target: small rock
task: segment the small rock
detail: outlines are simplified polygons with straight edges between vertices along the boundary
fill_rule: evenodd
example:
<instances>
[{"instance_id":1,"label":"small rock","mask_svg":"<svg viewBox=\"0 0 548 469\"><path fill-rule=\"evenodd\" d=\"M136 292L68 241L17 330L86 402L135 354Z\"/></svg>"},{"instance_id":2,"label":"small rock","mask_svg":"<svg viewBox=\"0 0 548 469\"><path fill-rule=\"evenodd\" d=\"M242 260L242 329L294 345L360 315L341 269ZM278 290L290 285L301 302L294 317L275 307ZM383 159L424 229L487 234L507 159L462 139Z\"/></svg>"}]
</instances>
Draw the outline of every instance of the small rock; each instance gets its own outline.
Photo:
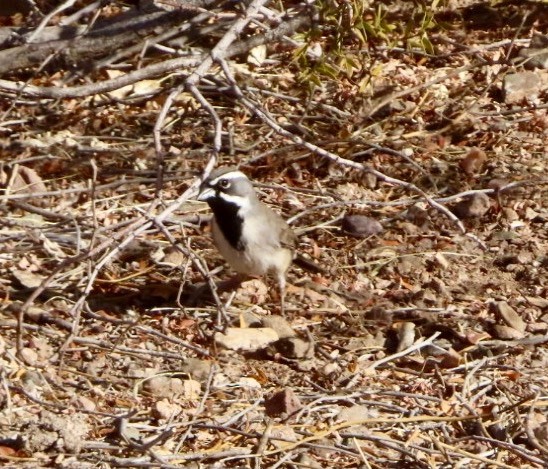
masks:
<instances>
[{"instance_id":1,"label":"small rock","mask_svg":"<svg viewBox=\"0 0 548 469\"><path fill-rule=\"evenodd\" d=\"M530 207L527 207L525 211L525 218L529 220L533 220L539 216L539 213L534 210Z\"/></svg>"},{"instance_id":2,"label":"small rock","mask_svg":"<svg viewBox=\"0 0 548 469\"><path fill-rule=\"evenodd\" d=\"M25 444L25 449L32 453L40 451L54 450L58 452L65 452L76 453L80 452L85 436L90 432L90 428L86 421L85 417L78 415L57 415L46 411L42 411L37 421L26 424L24 434L28 435Z\"/></svg>"},{"instance_id":3,"label":"small rock","mask_svg":"<svg viewBox=\"0 0 548 469\"><path fill-rule=\"evenodd\" d=\"M532 305L542 309L548 308L548 299L547 299L540 297L535 297L527 296L526 298L528 302Z\"/></svg>"},{"instance_id":4,"label":"small rock","mask_svg":"<svg viewBox=\"0 0 548 469\"><path fill-rule=\"evenodd\" d=\"M268 328L250 328L246 329L238 328L228 328L224 334L219 332L215 333L214 339L216 344L221 347L231 350L252 351L262 350L270 344L279 340L279 337L275 330Z\"/></svg>"},{"instance_id":5,"label":"small rock","mask_svg":"<svg viewBox=\"0 0 548 469\"><path fill-rule=\"evenodd\" d=\"M374 189L377 187L378 179L377 181L377 176L369 172L367 172L363 175L362 182L368 189Z\"/></svg>"},{"instance_id":6,"label":"small rock","mask_svg":"<svg viewBox=\"0 0 548 469\"><path fill-rule=\"evenodd\" d=\"M528 323L527 328L527 332L529 332L535 334L540 334L545 335L548 330L548 323L544 321L542 321L538 322Z\"/></svg>"},{"instance_id":7,"label":"small rock","mask_svg":"<svg viewBox=\"0 0 548 469\"><path fill-rule=\"evenodd\" d=\"M33 349L26 347L21 350L21 357L26 364L32 366L36 365L36 364L38 360L38 356L37 352Z\"/></svg>"},{"instance_id":8,"label":"small rock","mask_svg":"<svg viewBox=\"0 0 548 469\"><path fill-rule=\"evenodd\" d=\"M415 297L419 307L424 307L437 306L441 305L439 295L430 289L429 288L425 288L421 290L414 295L413 296L414 299Z\"/></svg>"},{"instance_id":9,"label":"small rock","mask_svg":"<svg viewBox=\"0 0 548 469\"><path fill-rule=\"evenodd\" d=\"M526 335L522 332L521 332L514 328L507 326L498 324L494 326L494 332L496 337L502 340L516 340L521 339Z\"/></svg>"},{"instance_id":10,"label":"small rock","mask_svg":"<svg viewBox=\"0 0 548 469\"><path fill-rule=\"evenodd\" d=\"M94 360L86 364L85 369L86 372L93 376L100 376L104 369L106 368L107 364L106 356L103 354L96 354Z\"/></svg>"},{"instance_id":11,"label":"small rock","mask_svg":"<svg viewBox=\"0 0 548 469\"><path fill-rule=\"evenodd\" d=\"M546 422L534 428L533 432L534 432L535 436L544 447L545 447L548 442L548 423Z\"/></svg>"},{"instance_id":12,"label":"small rock","mask_svg":"<svg viewBox=\"0 0 548 469\"><path fill-rule=\"evenodd\" d=\"M271 429L270 434L271 439L270 441L273 446L277 448L282 448L286 445L288 441L297 441L298 437L296 433L292 427L288 425L281 426L275 426Z\"/></svg>"},{"instance_id":13,"label":"small rock","mask_svg":"<svg viewBox=\"0 0 548 469\"><path fill-rule=\"evenodd\" d=\"M250 311L245 311L240 314L239 318L239 322L240 328L260 327L264 325L262 321L262 316Z\"/></svg>"},{"instance_id":14,"label":"small rock","mask_svg":"<svg viewBox=\"0 0 548 469\"><path fill-rule=\"evenodd\" d=\"M438 251L435 255L435 260L438 265L443 269L445 270L445 269L449 268L450 264L445 255L439 252Z\"/></svg>"},{"instance_id":15,"label":"small rock","mask_svg":"<svg viewBox=\"0 0 548 469\"><path fill-rule=\"evenodd\" d=\"M308 359L314 357L314 344L298 337L292 337L279 340L274 345L276 351L284 357L290 359Z\"/></svg>"},{"instance_id":16,"label":"small rock","mask_svg":"<svg viewBox=\"0 0 548 469\"><path fill-rule=\"evenodd\" d=\"M404 350L413 344L415 340L415 324L411 322L402 322L400 323L395 323L392 327L396 330L398 337L398 344L396 352L400 352Z\"/></svg>"},{"instance_id":17,"label":"small rock","mask_svg":"<svg viewBox=\"0 0 548 469\"><path fill-rule=\"evenodd\" d=\"M534 254L530 251L526 250L522 250L517 254L516 259L519 264L526 265L530 265L533 263L534 259Z\"/></svg>"},{"instance_id":18,"label":"small rock","mask_svg":"<svg viewBox=\"0 0 548 469\"><path fill-rule=\"evenodd\" d=\"M47 381L44 377L41 371L33 370L26 370L22 376L21 379L22 388L26 391L36 396L36 391L42 392L40 391L47 385Z\"/></svg>"},{"instance_id":19,"label":"small rock","mask_svg":"<svg viewBox=\"0 0 548 469\"><path fill-rule=\"evenodd\" d=\"M500 301L495 303L490 303L490 307L494 313L498 315L507 325L513 328L521 333L524 333L526 329L526 324L516 311L505 301Z\"/></svg>"},{"instance_id":20,"label":"small rock","mask_svg":"<svg viewBox=\"0 0 548 469\"><path fill-rule=\"evenodd\" d=\"M487 187L487 188L492 189L497 192L502 188L507 185L508 185L509 181L504 179L498 178L493 178L488 182Z\"/></svg>"},{"instance_id":21,"label":"small rock","mask_svg":"<svg viewBox=\"0 0 548 469\"><path fill-rule=\"evenodd\" d=\"M465 172L467 176L473 176L481 172L486 161L487 157L484 151L480 149L476 148L472 148L462 160L460 160L459 165L464 172Z\"/></svg>"},{"instance_id":22,"label":"small rock","mask_svg":"<svg viewBox=\"0 0 548 469\"><path fill-rule=\"evenodd\" d=\"M266 283L260 279L253 279L242 282L239 287L238 291L238 299L243 302L254 304L261 304L265 302L267 298L269 293L269 289Z\"/></svg>"},{"instance_id":23,"label":"small rock","mask_svg":"<svg viewBox=\"0 0 548 469\"><path fill-rule=\"evenodd\" d=\"M184 373L188 373L192 378L198 381L205 382L209 377L211 370L212 363L208 361L190 357L185 360L181 367L181 371Z\"/></svg>"},{"instance_id":24,"label":"small rock","mask_svg":"<svg viewBox=\"0 0 548 469\"><path fill-rule=\"evenodd\" d=\"M142 431L137 426L133 425L120 425L124 419L121 418L117 420L118 427L117 430L119 434L124 440L133 442L138 443L142 442L145 438Z\"/></svg>"},{"instance_id":25,"label":"small rock","mask_svg":"<svg viewBox=\"0 0 548 469\"><path fill-rule=\"evenodd\" d=\"M507 104L515 104L523 102L525 100L532 101L537 99L541 91L546 85L542 83L547 79L543 80L539 72L526 71L517 73L509 74L504 77L503 84L504 99Z\"/></svg>"},{"instance_id":26,"label":"small rock","mask_svg":"<svg viewBox=\"0 0 548 469\"><path fill-rule=\"evenodd\" d=\"M201 393L201 384L197 381L191 379L189 380L183 380L184 396L187 399L191 400L195 400L199 398Z\"/></svg>"},{"instance_id":27,"label":"small rock","mask_svg":"<svg viewBox=\"0 0 548 469\"><path fill-rule=\"evenodd\" d=\"M295 413L303 407L299 399L291 388L287 388L275 393L264 401L265 411L268 416L273 417L282 416L286 417Z\"/></svg>"},{"instance_id":28,"label":"small rock","mask_svg":"<svg viewBox=\"0 0 548 469\"><path fill-rule=\"evenodd\" d=\"M486 214L490 207L490 199L486 194L482 193L478 193L466 198L458 203L454 208L454 213L460 218L479 218Z\"/></svg>"},{"instance_id":29,"label":"small rock","mask_svg":"<svg viewBox=\"0 0 548 469\"><path fill-rule=\"evenodd\" d=\"M50 344L47 338L43 337L34 337L29 340L29 345L36 351L37 355L37 360L42 363L48 361L53 355L55 353L53 348Z\"/></svg>"},{"instance_id":30,"label":"small rock","mask_svg":"<svg viewBox=\"0 0 548 469\"><path fill-rule=\"evenodd\" d=\"M47 380L43 375L41 371L35 370L27 370L21 375L21 380L24 385L29 384L36 386L43 386L47 385Z\"/></svg>"},{"instance_id":31,"label":"small rock","mask_svg":"<svg viewBox=\"0 0 548 469\"><path fill-rule=\"evenodd\" d=\"M364 333L363 337L357 338L351 338L347 345L347 350L355 350L359 351L362 349L382 349L386 342L386 336L382 330L378 330L375 335L368 333Z\"/></svg>"},{"instance_id":32,"label":"small rock","mask_svg":"<svg viewBox=\"0 0 548 469\"><path fill-rule=\"evenodd\" d=\"M255 379L250 377L243 377L238 380L237 384L243 388L252 389L261 389L262 387L260 383Z\"/></svg>"},{"instance_id":33,"label":"small rock","mask_svg":"<svg viewBox=\"0 0 548 469\"><path fill-rule=\"evenodd\" d=\"M438 278L433 278L431 282L431 286L437 294L444 298L450 299L452 297L451 293L448 288L443 281Z\"/></svg>"},{"instance_id":34,"label":"small rock","mask_svg":"<svg viewBox=\"0 0 548 469\"><path fill-rule=\"evenodd\" d=\"M159 398L170 397L176 394L183 394L183 389L182 380L178 378L171 378L167 376L156 376L152 378L145 381L143 388L145 390L155 397Z\"/></svg>"},{"instance_id":35,"label":"small rock","mask_svg":"<svg viewBox=\"0 0 548 469\"><path fill-rule=\"evenodd\" d=\"M92 412L96 410L96 406L95 402L85 396L81 395L80 394L77 398L77 402L78 402L81 408L87 411Z\"/></svg>"},{"instance_id":36,"label":"small rock","mask_svg":"<svg viewBox=\"0 0 548 469\"><path fill-rule=\"evenodd\" d=\"M513 222L517 220L519 220L519 216L516 211L511 208L505 208L501 211L505 219L509 222Z\"/></svg>"},{"instance_id":37,"label":"small rock","mask_svg":"<svg viewBox=\"0 0 548 469\"><path fill-rule=\"evenodd\" d=\"M456 367L461 364L463 359L462 355L455 350L451 347L443 354L440 366L443 368L452 368Z\"/></svg>"},{"instance_id":38,"label":"small rock","mask_svg":"<svg viewBox=\"0 0 548 469\"><path fill-rule=\"evenodd\" d=\"M405 218L413 223L418 226L422 226L428 221L429 217L427 207L424 202L418 202L409 208L405 213Z\"/></svg>"},{"instance_id":39,"label":"small rock","mask_svg":"<svg viewBox=\"0 0 548 469\"><path fill-rule=\"evenodd\" d=\"M177 415L182 411L182 407L174 403L167 399L163 399L154 403L152 407L151 412L154 418L159 419L167 420L172 418Z\"/></svg>"},{"instance_id":40,"label":"small rock","mask_svg":"<svg viewBox=\"0 0 548 469\"><path fill-rule=\"evenodd\" d=\"M377 418L379 414L378 410L370 406L362 405L355 405L343 408L336 417L336 422L348 422L366 420L373 418Z\"/></svg>"},{"instance_id":41,"label":"small rock","mask_svg":"<svg viewBox=\"0 0 548 469\"><path fill-rule=\"evenodd\" d=\"M306 453L302 453L298 455L297 461L299 466L304 468L311 469L322 469L324 466L319 462L314 459L313 459L312 455Z\"/></svg>"},{"instance_id":42,"label":"small rock","mask_svg":"<svg viewBox=\"0 0 548 469\"><path fill-rule=\"evenodd\" d=\"M15 278L21 285L22 287L30 289L34 289L40 286L44 279L45 278L29 270L12 269L11 273Z\"/></svg>"},{"instance_id":43,"label":"small rock","mask_svg":"<svg viewBox=\"0 0 548 469\"><path fill-rule=\"evenodd\" d=\"M199 397L201 386L199 382L192 380L185 380L168 376L159 375L144 382L143 389L152 395L157 398L170 398L176 395L184 395L185 398L190 399L196 399Z\"/></svg>"},{"instance_id":44,"label":"small rock","mask_svg":"<svg viewBox=\"0 0 548 469\"><path fill-rule=\"evenodd\" d=\"M475 345L479 343L483 340L491 338L490 334L486 332L477 332L471 331L466 334L466 340L471 344Z\"/></svg>"},{"instance_id":45,"label":"small rock","mask_svg":"<svg viewBox=\"0 0 548 469\"><path fill-rule=\"evenodd\" d=\"M407 257L403 256L397 263L396 266L397 270L400 275L405 276L416 272L420 272L424 266L424 259L419 256L413 256Z\"/></svg>"},{"instance_id":46,"label":"small rock","mask_svg":"<svg viewBox=\"0 0 548 469\"><path fill-rule=\"evenodd\" d=\"M160 368L152 367L142 367L142 365L131 362L128 367L127 372L128 377L133 378L138 378L140 379L152 377L156 375L160 372Z\"/></svg>"},{"instance_id":47,"label":"small rock","mask_svg":"<svg viewBox=\"0 0 548 469\"><path fill-rule=\"evenodd\" d=\"M29 429L26 440L24 444L24 448L31 453L38 452L43 452L48 450L52 448L55 443L59 438L58 432L52 431L48 431L37 426L31 426Z\"/></svg>"},{"instance_id":48,"label":"small rock","mask_svg":"<svg viewBox=\"0 0 548 469\"><path fill-rule=\"evenodd\" d=\"M397 225L405 234L413 236L417 236L420 232L420 227L410 222L399 222L401 223L397 223Z\"/></svg>"},{"instance_id":49,"label":"small rock","mask_svg":"<svg viewBox=\"0 0 548 469\"><path fill-rule=\"evenodd\" d=\"M348 234L358 237L366 237L378 234L383 231L382 225L375 219L362 215L346 215L342 221L342 230Z\"/></svg>"},{"instance_id":50,"label":"small rock","mask_svg":"<svg viewBox=\"0 0 548 469\"><path fill-rule=\"evenodd\" d=\"M175 266L179 266L186 262L187 258L180 250L173 247L170 248L166 249L162 259L161 257L161 262L167 264Z\"/></svg>"},{"instance_id":51,"label":"small rock","mask_svg":"<svg viewBox=\"0 0 548 469\"><path fill-rule=\"evenodd\" d=\"M513 231L493 231L492 235L491 236L494 241L502 241L515 239L519 237L519 235Z\"/></svg>"},{"instance_id":52,"label":"small rock","mask_svg":"<svg viewBox=\"0 0 548 469\"><path fill-rule=\"evenodd\" d=\"M339 365L338 364L334 362L330 362L325 365L321 370L321 372L324 376L328 376L333 374L339 371L340 369Z\"/></svg>"},{"instance_id":53,"label":"small rock","mask_svg":"<svg viewBox=\"0 0 548 469\"><path fill-rule=\"evenodd\" d=\"M277 315L273 315L269 316L262 317L262 326L273 329L277 334L280 339L290 338L296 336L295 332L288 321L284 317Z\"/></svg>"},{"instance_id":54,"label":"small rock","mask_svg":"<svg viewBox=\"0 0 548 469\"><path fill-rule=\"evenodd\" d=\"M310 359L305 359L294 362L294 366L296 371L309 375L314 374L314 376L325 362L318 360L320 359L312 358Z\"/></svg>"}]
</instances>

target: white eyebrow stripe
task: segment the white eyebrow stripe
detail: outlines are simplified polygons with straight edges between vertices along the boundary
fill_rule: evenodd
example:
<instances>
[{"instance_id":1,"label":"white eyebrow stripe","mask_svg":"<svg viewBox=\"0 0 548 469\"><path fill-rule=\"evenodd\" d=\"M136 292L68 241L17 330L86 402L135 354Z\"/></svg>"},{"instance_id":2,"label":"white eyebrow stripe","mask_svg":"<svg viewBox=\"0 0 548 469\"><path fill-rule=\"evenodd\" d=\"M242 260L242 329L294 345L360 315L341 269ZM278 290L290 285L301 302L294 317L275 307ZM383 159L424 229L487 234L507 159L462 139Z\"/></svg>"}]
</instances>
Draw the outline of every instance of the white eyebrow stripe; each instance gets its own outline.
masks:
<instances>
[{"instance_id":1,"label":"white eyebrow stripe","mask_svg":"<svg viewBox=\"0 0 548 469\"><path fill-rule=\"evenodd\" d=\"M246 175L240 171L232 171L221 175L209 181L209 185L215 186L218 182L219 180L224 179L232 180L233 179L248 179Z\"/></svg>"}]
</instances>

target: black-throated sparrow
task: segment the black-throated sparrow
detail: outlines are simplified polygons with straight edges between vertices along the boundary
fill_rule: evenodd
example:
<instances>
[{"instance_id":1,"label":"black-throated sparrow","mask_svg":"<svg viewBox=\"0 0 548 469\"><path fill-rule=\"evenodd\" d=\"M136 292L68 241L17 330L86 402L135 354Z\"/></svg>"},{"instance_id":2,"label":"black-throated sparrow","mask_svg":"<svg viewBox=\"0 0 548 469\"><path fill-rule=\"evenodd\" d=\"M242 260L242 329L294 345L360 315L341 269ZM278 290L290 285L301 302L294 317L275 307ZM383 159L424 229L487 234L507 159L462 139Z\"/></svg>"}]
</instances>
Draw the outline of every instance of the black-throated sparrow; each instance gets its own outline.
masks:
<instances>
[{"instance_id":1,"label":"black-throated sparrow","mask_svg":"<svg viewBox=\"0 0 548 469\"><path fill-rule=\"evenodd\" d=\"M297 237L283 218L259 200L251 182L244 173L233 167L222 167L213 171L201 185L198 200L207 202L213 212L212 231L214 242L222 255L234 270L240 273L253 276L274 275L278 282L281 299L281 311L284 315L285 297L286 273L295 257L295 249L297 242ZM319 271L324 270L304 258L299 264L304 264L310 269Z\"/></svg>"}]
</instances>

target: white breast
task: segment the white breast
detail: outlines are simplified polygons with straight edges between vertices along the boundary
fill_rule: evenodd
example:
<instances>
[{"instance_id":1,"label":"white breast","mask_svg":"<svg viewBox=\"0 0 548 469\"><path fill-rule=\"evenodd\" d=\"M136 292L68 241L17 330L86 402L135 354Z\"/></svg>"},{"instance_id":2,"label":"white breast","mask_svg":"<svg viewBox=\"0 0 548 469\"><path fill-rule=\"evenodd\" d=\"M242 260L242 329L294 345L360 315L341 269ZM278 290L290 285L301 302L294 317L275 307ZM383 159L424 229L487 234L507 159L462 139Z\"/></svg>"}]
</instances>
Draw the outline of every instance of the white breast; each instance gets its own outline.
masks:
<instances>
[{"instance_id":1,"label":"white breast","mask_svg":"<svg viewBox=\"0 0 548 469\"><path fill-rule=\"evenodd\" d=\"M291 263L293 255L289 249L282 248L279 243L279 233L272 232L274 227L270 227L261 217L246 217L242 229L242 237L246 244L245 250L239 251L233 248L226 240L214 219L212 226L213 238L219 251L234 270L240 273L256 276L261 276L272 272L278 277L285 273Z\"/></svg>"}]
</instances>

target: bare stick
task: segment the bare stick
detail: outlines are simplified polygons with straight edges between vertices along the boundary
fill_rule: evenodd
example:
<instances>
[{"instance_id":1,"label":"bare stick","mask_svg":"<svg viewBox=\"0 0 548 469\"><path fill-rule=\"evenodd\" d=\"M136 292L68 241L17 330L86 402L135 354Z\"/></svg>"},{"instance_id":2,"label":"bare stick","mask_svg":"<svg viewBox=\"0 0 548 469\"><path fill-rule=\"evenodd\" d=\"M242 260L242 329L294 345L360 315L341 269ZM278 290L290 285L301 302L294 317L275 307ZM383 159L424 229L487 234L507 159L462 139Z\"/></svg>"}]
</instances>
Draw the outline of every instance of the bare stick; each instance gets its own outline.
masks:
<instances>
[{"instance_id":1,"label":"bare stick","mask_svg":"<svg viewBox=\"0 0 548 469\"><path fill-rule=\"evenodd\" d=\"M76 3L76 0L66 0L66 1L52 10L49 14L44 17L36 29L32 33L27 40L27 43L34 43L37 37L55 15L69 8Z\"/></svg>"}]
</instances>

